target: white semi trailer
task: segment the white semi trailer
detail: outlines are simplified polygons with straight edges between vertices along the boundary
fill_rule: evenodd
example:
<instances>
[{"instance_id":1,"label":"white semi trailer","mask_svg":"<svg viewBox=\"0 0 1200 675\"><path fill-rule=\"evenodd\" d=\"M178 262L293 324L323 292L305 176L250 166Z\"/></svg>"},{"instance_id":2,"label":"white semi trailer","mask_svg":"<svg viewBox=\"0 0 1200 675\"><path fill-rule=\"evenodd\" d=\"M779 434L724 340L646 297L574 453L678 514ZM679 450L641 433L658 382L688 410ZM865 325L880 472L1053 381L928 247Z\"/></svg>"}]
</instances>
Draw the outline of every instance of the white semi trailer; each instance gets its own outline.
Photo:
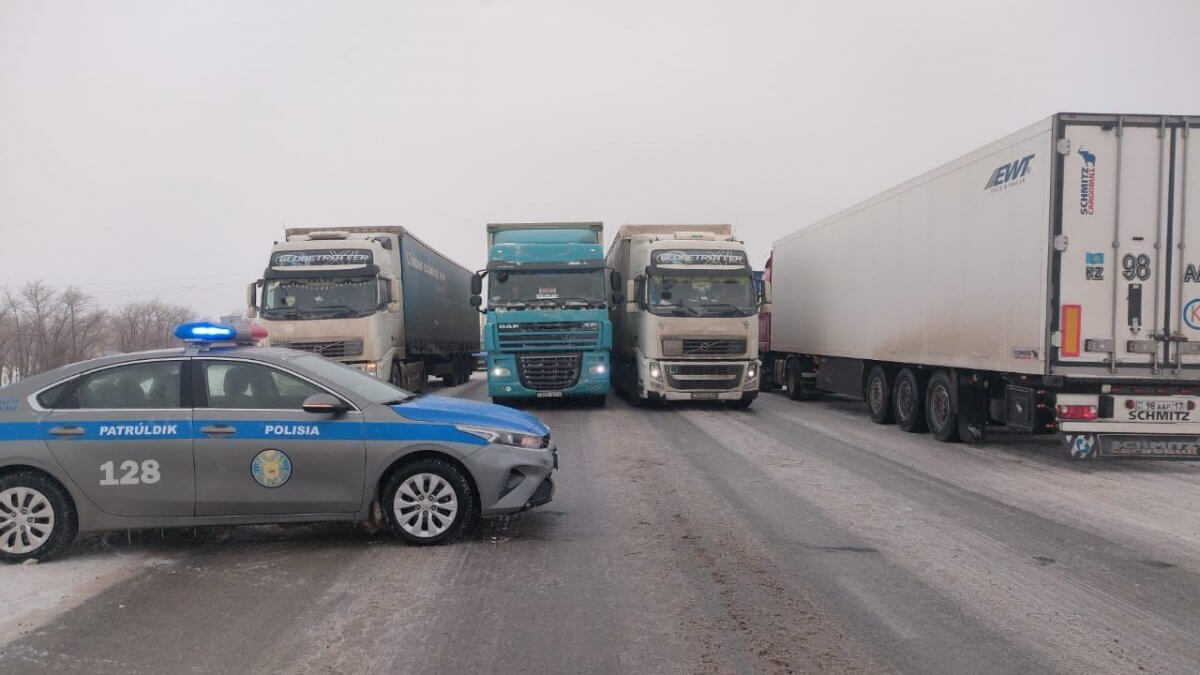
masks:
<instances>
[{"instance_id":1,"label":"white semi trailer","mask_svg":"<svg viewBox=\"0 0 1200 675\"><path fill-rule=\"evenodd\" d=\"M605 257L613 288L626 287L626 303L613 309L613 385L633 402L679 400L722 400L735 407L749 407L759 392L758 317L760 303L744 243L734 238L730 224L714 225L625 225L619 230Z\"/></svg>"},{"instance_id":2,"label":"white semi trailer","mask_svg":"<svg viewBox=\"0 0 1200 675\"><path fill-rule=\"evenodd\" d=\"M794 399L824 391L863 396L876 423L895 422L906 431L928 430L939 440L979 441L989 423L1035 433L1061 433L1071 456L1200 456L1200 253L1185 244L1200 240L1200 153L1193 147L1198 117L1063 113L1051 117L775 242L767 276L776 297L768 324L767 385L785 385Z\"/></svg>"}]
</instances>

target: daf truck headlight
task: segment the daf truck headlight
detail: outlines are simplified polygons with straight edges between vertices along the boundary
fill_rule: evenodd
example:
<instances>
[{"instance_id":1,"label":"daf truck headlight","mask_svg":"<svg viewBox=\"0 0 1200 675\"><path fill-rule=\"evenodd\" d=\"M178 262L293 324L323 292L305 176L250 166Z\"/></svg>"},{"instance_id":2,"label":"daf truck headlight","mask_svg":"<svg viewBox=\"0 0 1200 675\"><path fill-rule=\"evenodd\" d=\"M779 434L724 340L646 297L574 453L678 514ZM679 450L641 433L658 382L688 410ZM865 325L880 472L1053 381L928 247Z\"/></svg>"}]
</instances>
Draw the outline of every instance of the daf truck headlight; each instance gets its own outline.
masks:
<instances>
[{"instance_id":1,"label":"daf truck headlight","mask_svg":"<svg viewBox=\"0 0 1200 675\"><path fill-rule=\"evenodd\" d=\"M468 426L455 426L458 430L478 437L492 443L534 450L543 449L549 447L549 436L539 436L517 432Z\"/></svg>"},{"instance_id":2,"label":"daf truck headlight","mask_svg":"<svg viewBox=\"0 0 1200 675\"><path fill-rule=\"evenodd\" d=\"M651 379L662 382L662 369L659 363L650 360L648 367L648 372Z\"/></svg>"},{"instance_id":3,"label":"daf truck headlight","mask_svg":"<svg viewBox=\"0 0 1200 675\"><path fill-rule=\"evenodd\" d=\"M507 377L511 375L511 371L509 368L501 366L494 366L491 371L491 375L495 377Z\"/></svg>"},{"instance_id":4,"label":"daf truck headlight","mask_svg":"<svg viewBox=\"0 0 1200 675\"><path fill-rule=\"evenodd\" d=\"M590 374L597 375L602 375L606 373L607 369L606 365L601 363L590 366L588 370Z\"/></svg>"}]
</instances>

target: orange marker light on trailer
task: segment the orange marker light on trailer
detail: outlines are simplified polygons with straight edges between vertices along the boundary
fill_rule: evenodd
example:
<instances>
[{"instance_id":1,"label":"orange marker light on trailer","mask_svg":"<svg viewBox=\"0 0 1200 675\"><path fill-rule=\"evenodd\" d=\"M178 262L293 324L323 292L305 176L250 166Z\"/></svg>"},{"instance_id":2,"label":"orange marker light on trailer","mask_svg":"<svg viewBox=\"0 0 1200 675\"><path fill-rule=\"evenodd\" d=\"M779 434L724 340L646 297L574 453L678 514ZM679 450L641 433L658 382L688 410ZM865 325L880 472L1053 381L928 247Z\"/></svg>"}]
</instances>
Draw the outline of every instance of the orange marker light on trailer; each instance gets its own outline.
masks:
<instances>
[{"instance_id":1,"label":"orange marker light on trailer","mask_svg":"<svg viewBox=\"0 0 1200 675\"><path fill-rule=\"evenodd\" d=\"M1061 321L1062 343L1059 354L1063 357L1078 357L1080 353L1081 305L1063 305Z\"/></svg>"}]
</instances>

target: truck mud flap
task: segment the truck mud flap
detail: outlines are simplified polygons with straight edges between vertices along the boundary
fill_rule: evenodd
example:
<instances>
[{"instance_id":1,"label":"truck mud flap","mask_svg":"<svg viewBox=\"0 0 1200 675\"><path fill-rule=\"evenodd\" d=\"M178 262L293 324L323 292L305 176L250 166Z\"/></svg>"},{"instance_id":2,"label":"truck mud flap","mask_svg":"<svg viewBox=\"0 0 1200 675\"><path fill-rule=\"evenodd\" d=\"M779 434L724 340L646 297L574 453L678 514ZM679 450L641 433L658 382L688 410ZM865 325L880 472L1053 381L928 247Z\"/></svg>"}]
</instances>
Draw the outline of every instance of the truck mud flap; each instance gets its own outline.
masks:
<instances>
[{"instance_id":1,"label":"truck mud flap","mask_svg":"<svg viewBox=\"0 0 1200 675\"><path fill-rule=\"evenodd\" d=\"M1071 457L1078 459L1093 459L1099 457L1122 458L1149 458L1200 459L1200 436L1190 435L1090 434L1064 434L1064 443Z\"/></svg>"}]
</instances>

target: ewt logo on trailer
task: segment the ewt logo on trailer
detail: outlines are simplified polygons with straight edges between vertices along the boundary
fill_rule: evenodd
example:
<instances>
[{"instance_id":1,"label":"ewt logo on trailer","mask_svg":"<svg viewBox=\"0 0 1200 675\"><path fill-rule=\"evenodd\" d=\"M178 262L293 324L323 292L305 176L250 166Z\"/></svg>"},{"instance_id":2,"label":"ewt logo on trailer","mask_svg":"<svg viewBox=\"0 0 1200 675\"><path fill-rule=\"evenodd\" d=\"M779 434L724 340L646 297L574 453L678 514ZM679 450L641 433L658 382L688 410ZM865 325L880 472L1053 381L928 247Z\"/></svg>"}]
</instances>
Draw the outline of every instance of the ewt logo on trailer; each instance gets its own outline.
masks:
<instances>
[{"instance_id":1,"label":"ewt logo on trailer","mask_svg":"<svg viewBox=\"0 0 1200 675\"><path fill-rule=\"evenodd\" d=\"M1078 151L1083 160L1083 166L1081 172L1080 197L1080 215L1093 215L1095 210L1096 155L1081 147Z\"/></svg>"},{"instance_id":2,"label":"ewt logo on trailer","mask_svg":"<svg viewBox=\"0 0 1200 675\"><path fill-rule=\"evenodd\" d=\"M985 191L997 192L1023 183L1031 171L1034 153L1009 163L1001 165L994 170L985 187Z\"/></svg>"}]
</instances>

